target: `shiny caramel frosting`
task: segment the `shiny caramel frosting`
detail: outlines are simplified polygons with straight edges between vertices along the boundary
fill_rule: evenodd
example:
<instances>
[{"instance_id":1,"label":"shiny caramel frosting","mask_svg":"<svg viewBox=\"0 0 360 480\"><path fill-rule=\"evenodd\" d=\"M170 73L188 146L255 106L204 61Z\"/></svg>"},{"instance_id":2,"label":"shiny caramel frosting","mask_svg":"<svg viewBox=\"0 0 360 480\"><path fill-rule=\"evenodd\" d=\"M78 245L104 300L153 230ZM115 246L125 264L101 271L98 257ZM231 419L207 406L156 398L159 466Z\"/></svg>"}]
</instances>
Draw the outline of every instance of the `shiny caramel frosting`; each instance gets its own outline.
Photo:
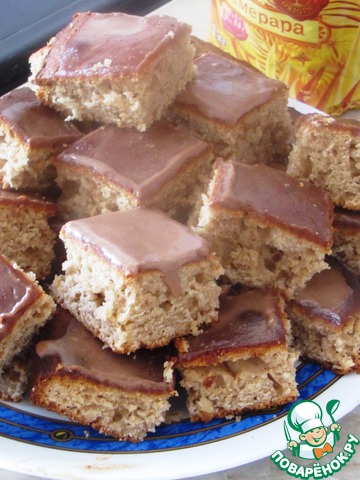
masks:
<instances>
[{"instance_id":1,"label":"shiny caramel frosting","mask_svg":"<svg viewBox=\"0 0 360 480\"><path fill-rule=\"evenodd\" d=\"M112 212L88 218L71 221L65 224L61 231L60 235L62 239L70 238L81 242L86 249L93 251L109 263L120 269L123 275L130 277L146 271L159 271L163 273L165 281L175 296L182 291L178 272L181 267L187 264L205 259L210 255L210 248L207 242L196 234L189 228L171 219L165 214L159 210L142 207L122 212Z\"/></svg>"},{"instance_id":2,"label":"shiny caramel frosting","mask_svg":"<svg viewBox=\"0 0 360 480\"><path fill-rule=\"evenodd\" d=\"M250 66L215 53L209 53L196 58L194 62L197 68L197 72L194 78L178 96L176 100L176 105L184 105L196 112L210 119L219 120L228 124L234 124L246 114L269 101L276 92L285 88L283 84L276 80L270 79Z\"/></svg>"},{"instance_id":3,"label":"shiny caramel frosting","mask_svg":"<svg viewBox=\"0 0 360 480\"><path fill-rule=\"evenodd\" d=\"M114 353L109 349L104 349L101 341L93 337L89 331L67 311L59 307L55 317L47 327L46 338L36 344L36 355L44 360L48 357L56 357L55 368L57 375L70 375L84 377L97 383L111 385L129 391L139 391L145 393L169 393L173 391L174 385L173 381L164 381L164 365L166 358L163 350L140 350L133 354L119 355Z\"/></svg>"},{"instance_id":4,"label":"shiny caramel frosting","mask_svg":"<svg viewBox=\"0 0 360 480\"><path fill-rule=\"evenodd\" d=\"M56 158L56 163L60 169L62 164L67 164L85 173L90 172L101 180L103 178L131 192L137 199L140 204L145 204L155 195L187 165L205 154L210 154L211 150L209 145L193 137L184 129L164 121L160 121L155 123L144 132L129 128L119 128L115 126L103 126L87 135L71 146Z\"/></svg>"},{"instance_id":5,"label":"shiny caramel frosting","mask_svg":"<svg viewBox=\"0 0 360 480\"><path fill-rule=\"evenodd\" d=\"M14 268L3 255L0 254L0 341L6 337L13 329L17 322L32 305L37 301L41 294L40 289L36 287L21 270Z\"/></svg>"},{"instance_id":6,"label":"shiny caramel frosting","mask_svg":"<svg viewBox=\"0 0 360 480\"><path fill-rule=\"evenodd\" d=\"M35 78L36 83L57 78L77 78L90 77L94 78L116 76L132 77L143 73L150 64L170 46L176 45L178 39L190 35L191 27L171 17L156 15L141 17L118 12L106 13L80 12L75 15L70 23L61 31L56 36L42 68Z\"/></svg>"},{"instance_id":7,"label":"shiny caramel frosting","mask_svg":"<svg viewBox=\"0 0 360 480\"><path fill-rule=\"evenodd\" d=\"M328 260L330 268L314 275L311 280L307 283L304 289L297 293L291 304L305 312L308 317L314 320L321 320L335 328L343 328L349 321L353 321L354 315L358 316L360 312L360 281L358 277L337 260L332 258Z\"/></svg>"},{"instance_id":8,"label":"shiny caramel frosting","mask_svg":"<svg viewBox=\"0 0 360 480\"><path fill-rule=\"evenodd\" d=\"M76 140L81 137L81 133L72 122L65 122L63 117L52 109L41 104L32 90L26 87L13 90L0 98L0 122L6 125L25 143L30 147L50 147L59 145L64 148Z\"/></svg>"},{"instance_id":9,"label":"shiny caramel frosting","mask_svg":"<svg viewBox=\"0 0 360 480\"><path fill-rule=\"evenodd\" d=\"M0 206L8 205L17 207L22 208L30 207L33 209L46 212L50 216L55 216L57 213L57 208L55 204L38 195L33 193L8 190L0 189Z\"/></svg>"},{"instance_id":10,"label":"shiny caramel frosting","mask_svg":"<svg viewBox=\"0 0 360 480\"><path fill-rule=\"evenodd\" d=\"M308 240L321 245L328 249L332 244L332 231L333 209L332 203L328 195L320 188L309 182L295 178L280 170L264 165L248 165L231 161L226 162L220 159L216 163L215 179L210 197L210 203L211 207L231 210L243 213L247 213L264 224L275 225Z\"/></svg>"},{"instance_id":11,"label":"shiny caramel frosting","mask_svg":"<svg viewBox=\"0 0 360 480\"><path fill-rule=\"evenodd\" d=\"M238 356L242 353L251 352L255 354L265 352L273 346L286 346L286 334L283 321L283 313L280 307L279 298L275 291L252 290L233 296L227 296L221 297L218 321L205 328L203 333L197 336L186 336L186 347L179 353L178 360L179 364L184 366L193 364L202 365L216 364L228 354Z\"/></svg>"}]
</instances>

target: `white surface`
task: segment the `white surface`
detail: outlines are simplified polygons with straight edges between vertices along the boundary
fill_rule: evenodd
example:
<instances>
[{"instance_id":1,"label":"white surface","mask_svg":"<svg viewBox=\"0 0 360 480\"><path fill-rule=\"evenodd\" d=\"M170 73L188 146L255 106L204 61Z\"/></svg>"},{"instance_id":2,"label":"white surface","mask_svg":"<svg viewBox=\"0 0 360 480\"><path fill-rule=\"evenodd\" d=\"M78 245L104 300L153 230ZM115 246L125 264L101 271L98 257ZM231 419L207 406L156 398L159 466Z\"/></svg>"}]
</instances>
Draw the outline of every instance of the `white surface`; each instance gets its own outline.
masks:
<instances>
[{"instance_id":1,"label":"white surface","mask_svg":"<svg viewBox=\"0 0 360 480\"><path fill-rule=\"evenodd\" d=\"M11 441L0 442L0 465L27 473L18 473L0 468L0 480L33 480L32 474L40 478L62 478L71 480L112 478L117 480L138 478L149 479L173 478L185 475L200 475L205 472L233 468L229 470L198 477L197 480L284 479L291 478L277 469L267 456L277 448L281 437L284 446L282 424L281 420L268 426L252 431L244 442L241 436L207 445L199 452L198 447L179 451L174 458L174 452L164 452L153 454L132 454L132 462L127 462L123 456L105 455L86 455L85 463L78 453L69 453L43 448L41 455L35 447ZM159 12L172 15L193 25L193 34L207 40L210 25L210 0L175 0L158 10ZM350 377L345 377L344 382L335 384L336 390L330 389L322 395L332 398L342 397L342 415L359 403L360 384L358 376L353 384ZM335 478L341 480L354 480L360 478L360 450ZM340 421L344 433L353 433L360 437L360 407L358 407ZM245 461L252 461L262 456L266 458L241 467L231 468ZM358 116L352 112L347 116Z\"/></svg>"}]
</instances>

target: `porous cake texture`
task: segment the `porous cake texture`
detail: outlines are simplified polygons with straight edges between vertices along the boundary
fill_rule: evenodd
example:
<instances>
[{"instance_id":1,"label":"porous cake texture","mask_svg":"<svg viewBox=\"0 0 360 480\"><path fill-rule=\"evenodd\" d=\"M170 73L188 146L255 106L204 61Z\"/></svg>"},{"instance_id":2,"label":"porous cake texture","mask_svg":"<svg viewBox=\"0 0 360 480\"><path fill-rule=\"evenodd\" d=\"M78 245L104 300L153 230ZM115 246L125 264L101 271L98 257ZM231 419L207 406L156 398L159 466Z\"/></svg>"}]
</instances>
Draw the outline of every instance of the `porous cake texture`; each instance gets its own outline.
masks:
<instances>
[{"instance_id":1,"label":"porous cake texture","mask_svg":"<svg viewBox=\"0 0 360 480\"><path fill-rule=\"evenodd\" d=\"M360 175L360 122L354 120L338 119L318 114L304 115L298 123L295 141L293 148L289 155L288 173L294 176L307 179L327 191L330 195L335 205L351 210L360 210L360 193L359 189Z\"/></svg>"},{"instance_id":2,"label":"porous cake texture","mask_svg":"<svg viewBox=\"0 0 360 480\"><path fill-rule=\"evenodd\" d=\"M143 133L133 128L121 128L111 125L101 127L82 138L56 158L55 165L57 172L57 183L62 193L58 201L59 209L66 219L82 218L110 211L125 210L142 206L150 206L159 208L173 218L186 222L195 206L199 204L202 192L206 189L211 176L213 154L210 145L193 137L183 127L176 127L166 121L157 121Z\"/></svg>"},{"instance_id":3,"label":"porous cake texture","mask_svg":"<svg viewBox=\"0 0 360 480\"><path fill-rule=\"evenodd\" d=\"M148 351L142 350L134 354L118 355L103 347L102 342L94 338L92 334L68 312L59 307L55 319L46 326L46 333L36 345L35 365L31 393L31 399L34 404L66 416L72 421L91 426L102 433L113 436L121 440L136 442L143 440L148 432L152 432L164 420L166 411L170 408L169 398L175 394L172 364L166 357L165 350Z\"/></svg>"},{"instance_id":4,"label":"porous cake texture","mask_svg":"<svg viewBox=\"0 0 360 480\"><path fill-rule=\"evenodd\" d=\"M0 252L10 260L17 263L25 272L33 272L38 280L45 280L50 274L55 256L54 249L56 236L49 225L49 220L57 215L57 209L55 204L33 195L12 191L0 190Z\"/></svg>"},{"instance_id":5,"label":"porous cake texture","mask_svg":"<svg viewBox=\"0 0 360 480\"><path fill-rule=\"evenodd\" d=\"M331 250L333 206L328 196L319 188L309 182L298 180L277 169L264 165L248 165L220 159L216 162L214 176L200 212L199 220L196 232L208 240L221 262L230 281L258 288L273 287L281 289L290 297L300 288L317 272L328 267L323 257Z\"/></svg>"},{"instance_id":6,"label":"porous cake texture","mask_svg":"<svg viewBox=\"0 0 360 480\"><path fill-rule=\"evenodd\" d=\"M51 109L41 104L32 90L27 87L15 89L0 98L0 180L3 188L20 190L43 191L49 188L54 180L55 172L52 162L52 157L65 149L73 142L81 137L81 133L73 123L64 121L64 117Z\"/></svg>"},{"instance_id":7,"label":"porous cake texture","mask_svg":"<svg viewBox=\"0 0 360 480\"><path fill-rule=\"evenodd\" d=\"M269 163L275 161L286 161L289 148L288 144L291 128L290 117L287 108L288 88L277 80L270 79L244 62L239 61L219 51L210 51L195 58L196 74L194 78L177 97L165 114L172 122L186 126L192 133L212 145L216 154L226 158L234 156L246 163Z\"/></svg>"},{"instance_id":8,"label":"porous cake texture","mask_svg":"<svg viewBox=\"0 0 360 480\"><path fill-rule=\"evenodd\" d=\"M28 351L23 356L21 351L21 355L15 357L0 373L0 399L4 401L18 402L22 401L23 398L28 389L30 380L32 360Z\"/></svg>"},{"instance_id":9,"label":"porous cake texture","mask_svg":"<svg viewBox=\"0 0 360 480\"><path fill-rule=\"evenodd\" d=\"M351 371L360 371L360 287L359 277L333 258L329 258L330 268L315 275L287 306L287 310L291 320L295 343L303 356L317 362L339 374L345 374Z\"/></svg>"},{"instance_id":10,"label":"porous cake texture","mask_svg":"<svg viewBox=\"0 0 360 480\"><path fill-rule=\"evenodd\" d=\"M263 410L295 400L298 394L295 378L295 362L297 358L296 352L290 347L291 337L290 323L284 311L284 300L277 291L252 290L233 296L226 296L221 299L219 314L219 321L204 329L203 333L196 337L189 336L175 340L178 351L176 366L182 375L181 385L187 390L187 403L191 421L208 421L214 418L231 417L250 411Z\"/></svg>"},{"instance_id":11,"label":"porous cake texture","mask_svg":"<svg viewBox=\"0 0 360 480\"><path fill-rule=\"evenodd\" d=\"M36 283L34 274L26 274L14 265L11 264L4 256L0 254L0 375L3 371L4 367L8 367L13 359L28 346L41 327L50 319L55 310L55 304L51 297Z\"/></svg>"},{"instance_id":12,"label":"porous cake texture","mask_svg":"<svg viewBox=\"0 0 360 480\"><path fill-rule=\"evenodd\" d=\"M101 13L85 12L75 14L71 22L62 30L44 47L30 57L32 73L31 81L37 88L37 95L43 103L79 120L88 120L103 123L113 123L120 127L134 127L142 131L149 127L151 123L160 118L164 110L194 75L193 57L194 50L190 42L191 27L171 17L154 15L141 17L120 13Z\"/></svg>"},{"instance_id":13,"label":"porous cake texture","mask_svg":"<svg viewBox=\"0 0 360 480\"><path fill-rule=\"evenodd\" d=\"M115 352L122 353L134 351L142 347L153 348L168 344L173 338L190 333L197 334L202 326L216 320L220 290L215 281L224 270L206 242L189 228L171 219L158 209L138 208L124 212L113 212L66 223L60 233L67 252L67 259L64 265L64 275L56 276L51 289L56 300Z\"/></svg>"}]
</instances>

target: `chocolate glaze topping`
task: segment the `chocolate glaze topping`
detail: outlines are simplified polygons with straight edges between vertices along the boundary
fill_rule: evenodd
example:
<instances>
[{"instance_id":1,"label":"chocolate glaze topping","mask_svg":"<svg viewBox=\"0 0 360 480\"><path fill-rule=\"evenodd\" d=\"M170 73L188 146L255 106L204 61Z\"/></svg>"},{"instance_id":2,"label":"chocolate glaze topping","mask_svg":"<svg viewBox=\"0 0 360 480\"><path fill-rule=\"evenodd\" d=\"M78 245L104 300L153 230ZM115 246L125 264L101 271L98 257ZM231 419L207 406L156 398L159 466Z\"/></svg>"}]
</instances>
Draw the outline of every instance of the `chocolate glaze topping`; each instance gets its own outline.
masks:
<instances>
[{"instance_id":1,"label":"chocolate glaze topping","mask_svg":"<svg viewBox=\"0 0 360 480\"><path fill-rule=\"evenodd\" d=\"M45 64L36 77L36 81L47 79L66 77L101 77L114 75L119 76L133 76L143 72L147 67L165 48L176 43L179 36L188 35L191 30L190 26L179 22L174 18L166 16L151 16L141 17L119 13L98 13L86 12L76 14L73 19L55 38L55 42L45 60Z\"/></svg>"},{"instance_id":2,"label":"chocolate glaze topping","mask_svg":"<svg viewBox=\"0 0 360 480\"><path fill-rule=\"evenodd\" d=\"M43 147L63 144L64 148L80 137L81 133L72 122L65 122L63 117L53 110L41 104L33 91L26 87L15 89L7 94L0 98L0 121L6 124L25 142L31 147Z\"/></svg>"},{"instance_id":3,"label":"chocolate glaze topping","mask_svg":"<svg viewBox=\"0 0 360 480\"><path fill-rule=\"evenodd\" d=\"M86 248L93 249L107 261L120 269L125 276L133 276L145 271L159 271L163 273L166 282L174 295L180 294L181 288L178 271L183 265L204 259L211 253L208 243L189 228L171 219L158 209L138 208L122 212L112 212L84 219L71 221L65 224L61 232L61 237L72 237L83 243Z\"/></svg>"},{"instance_id":4,"label":"chocolate glaze topping","mask_svg":"<svg viewBox=\"0 0 360 480\"><path fill-rule=\"evenodd\" d=\"M320 188L309 182L292 177L284 172L265 165L248 165L231 161L217 160L216 165L216 173L214 185L210 198L210 203L213 207L248 212L262 221L271 224L275 224L304 238L329 248L332 243L332 230L333 208L330 198Z\"/></svg>"},{"instance_id":5,"label":"chocolate glaze topping","mask_svg":"<svg viewBox=\"0 0 360 480\"><path fill-rule=\"evenodd\" d=\"M56 205L52 202L48 201L41 197L35 194L26 192L26 193L17 191L5 190L0 189L0 205L8 204L20 207L29 206L33 208L39 208L39 210L46 210L49 215L56 215L57 211Z\"/></svg>"},{"instance_id":6,"label":"chocolate glaze topping","mask_svg":"<svg viewBox=\"0 0 360 480\"><path fill-rule=\"evenodd\" d=\"M213 323L210 327L205 328L203 333L198 336L187 336L188 351L179 355L179 364L186 363L201 357L211 363L217 360L218 356L227 352L239 352L254 348L269 347L279 345L285 345L286 341L285 331L278 307L275 293L271 291L253 290L234 296L226 296L221 298L218 322Z\"/></svg>"},{"instance_id":7,"label":"chocolate glaze topping","mask_svg":"<svg viewBox=\"0 0 360 480\"><path fill-rule=\"evenodd\" d=\"M106 178L133 193L142 204L148 201L170 180L186 165L201 155L211 150L208 144L194 138L184 129L165 122L161 121L155 123L145 132L139 132L135 129L121 128L114 126L108 126L102 127L82 138L59 156L57 162L64 162L90 171L97 176Z\"/></svg>"},{"instance_id":8,"label":"chocolate glaze topping","mask_svg":"<svg viewBox=\"0 0 360 480\"><path fill-rule=\"evenodd\" d=\"M197 70L195 77L178 96L176 100L176 104L185 104L204 116L222 121L229 124L234 124L247 113L270 100L275 92L284 87L279 81L268 78L251 67L213 53L209 53L194 59Z\"/></svg>"},{"instance_id":9,"label":"chocolate glaze topping","mask_svg":"<svg viewBox=\"0 0 360 480\"><path fill-rule=\"evenodd\" d=\"M299 305L306 313L311 318L320 318L336 327L343 327L348 321L352 314L359 314L360 304L360 282L359 278L338 261L332 258L328 260L330 268L316 274L307 284L304 289L297 293L292 303Z\"/></svg>"},{"instance_id":10,"label":"chocolate glaze topping","mask_svg":"<svg viewBox=\"0 0 360 480\"><path fill-rule=\"evenodd\" d=\"M0 341L8 335L12 330L17 322L25 312L40 296L41 292L26 276L22 271L15 269L0 253Z\"/></svg>"},{"instance_id":11,"label":"chocolate glaze topping","mask_svg":"<svg viewBox=\"0 0 360 480\"><path fill-rule=\"evenodd\" d=\"M340 228L349 229L355 231L360 231L360 212L354 211L348 211L340 208L336 208L334 212L334 217L333 226L336 228L342 229Z\"/></svg>"},{"instance_id":12,"label":"chocolate glaze topping","mask_svg":"<svg viewBox=\"0 0 360 480\"><path fill-rule=\"evenodd\" d=\"M91 333L66 310L58 308L56 316L48 327L47 332L48 339L38 342L36 346L36 353L41 358L56 356L58 360L56 368L58 372L83 376L91 380L119 387L129 391L139 391L149 393L171 392L174 386L172 382L164 382L164 367L165 357L163 349L151 351L140 350L133 354L127 355L119 355L114 353L109 349L104 349L102 343L91 335Z\"/></svg>"}]
</instances>

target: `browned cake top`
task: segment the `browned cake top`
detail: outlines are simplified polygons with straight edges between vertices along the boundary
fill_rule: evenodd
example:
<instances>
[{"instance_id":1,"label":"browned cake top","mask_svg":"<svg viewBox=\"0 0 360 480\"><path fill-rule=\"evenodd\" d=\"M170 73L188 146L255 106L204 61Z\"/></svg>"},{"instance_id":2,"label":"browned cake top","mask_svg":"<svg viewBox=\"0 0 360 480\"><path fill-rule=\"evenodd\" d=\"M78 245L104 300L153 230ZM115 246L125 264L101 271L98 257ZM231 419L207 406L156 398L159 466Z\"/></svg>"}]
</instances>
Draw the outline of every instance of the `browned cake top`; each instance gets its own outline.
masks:
<instances>
[{"instance_id":1,"label":"browned cake top","mask_svg":"<svg viewBox=\"0 0 360 480\"><path fill-rule=\"evenodd\" d=\"M344 229L351 230L355 232L360 232L360 212L344 210L340 208L336 208L334 212L334 217L333 226L338 229Z\"/></svg>"},{"instance_id":2,"label":"browned cake top","mask_svg":"<svg viewBox=\"0 0 360 480\"><path fill-rule=\"evenodd\" d=\"M48 201L41 197L35 194L27 193L22 193L18 191L4 190L0 189L0 206L12 206L17 208L20 207L29 207L33 209L45 212L47 215L52 216L56 215L57 211L56 205L52 202ZM19 209L19 214L21 211Z\"/></svg>"},{"instance_id":3,"label":"browned cake top","mask_svg":"<svg viewBox=\"0 0 360 480\"><path fill-rule=\"evenodd\" d=\"M265 165L251 165L219 160L216 164L216 170L214 183L210 198L210 206L217 208L226 209L249 213L261 222L270 225L276 225L301 237L328 248L332 245L332 228L333 208L330 198L320 188L309 182L292 177L284 172Z\"/></svg>"},{"instance_id":4,"label":"browned cake top","mask_svg":"<svg viewBox=\"0 0 360 480\"><path fill-rule=\"evenodd\" d=\"M0 341L8 335L13 329L17 322L41 295L41 290L34 284L33 284L23 272L14 268L0 253Z\"/></svg>"},{"instance_id":5,"label":"browned cake top","mask_svg":"<svg viewBox=\"0 0 360 480\"><path fill-rule=\"evenodd\" d=\"M291 303L305 312L308 317L319 320L335 328L343 328L353 315L360 315L360 282L358 277L335 259L329 260L330 268L314 275L307 284L304 289L298 292L294 299Z\"/></svg>"},{"instance_id":6,"label":"browned cake top","mask_svg":"<svg viewBox=\"0 0 360 480\"><path fill-rule=\"evenodd\" d=\"M323 133L326 132L347 134L355 138L359 141L360 135L360 121L355 119L341 118L336 118L315 113L311 114L303 115L300 120L299 125L300 128L306 128L317 129Z\"/></svg>"},{"instance_id":7,"label":"browned cake top","mask_svg":"<svg viewBox=\"0 0 360 480\"><path fill-rule=\"evenodd\" d=\"M132 193L143 204L147 202L188 164L211 150L209 145L192 137L184 128L176 127L169 123L161 121L155 123L144 132L140 132L135 129L108 126L102 127L82 138L59 156L56 162L60 168L62 163L71 165L83 171L85 170L98 177L107 179Z\"/></svg>"},{"instance_id":8,"label":"browned cake top","mask_svg":"<svg viewBox=\"0 0 360 480\"><path fill-rule=\"evenodd\" d=\"M179 38L190 33L191 27L167 16L154 16L141 17L119 13L98 13L86 12L76 14L71 22L61 31L57 35L41 71L36 75L36 81L41 84L41 80L70 77L75 78L91 77L96 78L107 76L136 76L144 72L157 56L170 46L176 44Z\"/></svg>"},{"instance_id":9,"label":"browned cake top","mask_svg":"<svg viewBox=\"0 0 360 480\"><path fill-rule=\"evenodd\" d=\"M63 117L52 109L41 104L33 91L26 87L15 89L7 94L0 98L0 122L4 124L9 128L25 143L32 147L63 146L64 148L80 137L81 133L72 122L65 122Z\"/></svg>"},{"instance_id":10,"label":"browned cake top","mask_svg":"<svg viewBox=\"0 0 360 480\"><path fill-rule=\"evenodd\" d=\"M176 100L176 104L186 104L207 118L219 120L229 124L234 124L247 113L269 101L277 90L284 89L284 85L279 81L270 79L261 73L250 67L214 53L209 53L195 59L195 64L197 68L197 72L194 78L178 96Z\"/></svg>"},{"instance_id":11,"label":"browned cake top","mask_svg":"<svg viewBox=\"0 0 360 480\"><path fill-rule=\"evenodd\" d=\"M61 232L61 236L73 238L81 242L86 248L90 248L98 255L102 256L106 261L119 268L124 276L136 276L139 272L150 271L159 271L164 274L164 278L173 293L178 295L181 291L180 279L178 272L183 265L201 260L209 256L210 252L208 243L196 234L189 228L171 219L164 213L155 209L137 208L129 211L107 213L89 218L71 221L65 224Z\"/></svg>"},{"instance_id":12,"label":"browned cake top","mask_svg":"<svg viewBox=\"0 0 360 480\"><path fill-rule=\"evenodd\" d=\"M186 337L186 346L177 359L181 365L205 365L216 364L229 354L235 357L240 357L244 353L251 352L252 356L260 355L275 346L285 346L286 338L283 320L283 314L280 308L279 298L276 292L257 290L241 293L240 295L221 298L219 314L219 319L209 327L205 328L203 333L198 336L192 336Z\"/></svg>"},{"instance_id":13,"label":"browned cake top","mask_svg":"<svg viewBox=\"0 0 360 480\"><path fill-rule=\"evenodd\" d=\"M37 343L36 352L40 358L51 357L56 357L56 374L71 374L87 378L98 383L109 384L130 391L138 391L144 393L154 393L171 392L174 386L172 381L166 382L164 378L164 366L165 358L164 351L160 350L149 351L145 350L140 350L133 354L119 355L114 353L109 349L104 349L102 342L93 337L91 333L67 311L59 308L54 319L48 327L47 338Z\"/></svg>"}]
</instances>

